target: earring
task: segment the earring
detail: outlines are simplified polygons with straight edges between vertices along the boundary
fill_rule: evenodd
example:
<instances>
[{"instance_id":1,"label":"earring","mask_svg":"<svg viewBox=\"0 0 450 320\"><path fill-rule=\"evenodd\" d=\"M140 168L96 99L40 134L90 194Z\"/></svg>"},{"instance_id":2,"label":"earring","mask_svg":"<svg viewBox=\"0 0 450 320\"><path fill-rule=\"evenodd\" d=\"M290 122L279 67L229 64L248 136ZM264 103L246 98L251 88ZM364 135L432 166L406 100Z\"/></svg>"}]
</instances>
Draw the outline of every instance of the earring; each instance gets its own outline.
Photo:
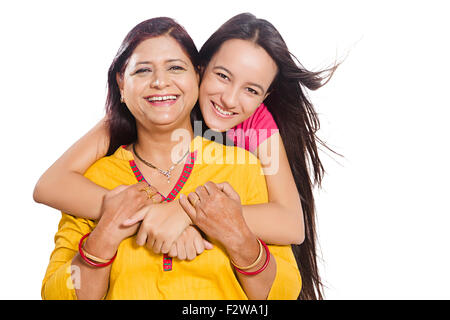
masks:
<instances>
[{"instance_id":1,"label":"earring","mask_svg":"<svg viewBox=\"0 0 450 320\"><path fill-rule=\"evenodd\" d=\"M120 102L123 103L124 103L123 95L122 97L121 95Z\"/></svg>"}]
</instances>

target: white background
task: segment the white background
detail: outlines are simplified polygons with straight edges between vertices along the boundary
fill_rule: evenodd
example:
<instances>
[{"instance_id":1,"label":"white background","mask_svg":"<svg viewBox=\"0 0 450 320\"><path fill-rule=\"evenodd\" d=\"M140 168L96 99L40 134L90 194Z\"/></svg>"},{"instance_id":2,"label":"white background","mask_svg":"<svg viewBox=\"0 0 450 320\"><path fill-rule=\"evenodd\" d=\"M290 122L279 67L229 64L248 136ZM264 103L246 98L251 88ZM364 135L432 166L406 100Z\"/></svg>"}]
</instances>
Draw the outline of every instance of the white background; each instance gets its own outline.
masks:
<instances>
[{"instance_id":1,"label":"white background","mask_svg":"<svg viewBox=\"0 0 450 320\"><path fill-rule=\"evenodd\" d=\"M0 7L0 89L2 150L0 160L2 169L0 243L0 299L40 299L40 288L53 244L53 238L60 217L57 211L32 202L32 191L39 176L75 141L91 128L103 115L107 70L124 36L136 24L151 17L170 16L185 26L199 47L226 20L240 12L250 12L273 23L279 30L291 50L307 68L315 70L328 66L336 59L346 58L328 85L310 95L321 117L322 125L318 135L345 158L321 154L327 171L322 190L316 192L319 240L323 259L320 266L327 299L450 299L450 278L449 233L450 221L448 200L449 162L448 139L450 55L448 12L444 1L376 1L231 1L80 1L69 3L65 1L17 1Z\"/></svg>"}]
</instances>

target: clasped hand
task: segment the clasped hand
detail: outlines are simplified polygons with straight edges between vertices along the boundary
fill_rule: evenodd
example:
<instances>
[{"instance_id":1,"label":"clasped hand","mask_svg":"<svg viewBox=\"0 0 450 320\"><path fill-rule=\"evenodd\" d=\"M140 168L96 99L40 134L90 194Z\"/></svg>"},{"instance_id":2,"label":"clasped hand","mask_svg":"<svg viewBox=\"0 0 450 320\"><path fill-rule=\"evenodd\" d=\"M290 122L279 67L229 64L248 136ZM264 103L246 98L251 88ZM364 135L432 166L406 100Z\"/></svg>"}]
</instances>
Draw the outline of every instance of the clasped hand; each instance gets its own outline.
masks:
<instances>
[{"instance_id":1,"label":"clasped hand","mask_svg":"<svg viewBox=\"0 0 450 320\"><path fill-rule=\"evenodd\" d=\"M120 242L126 238L132 236L137 232L136 241L137 245L145 246L156 254L165 253L172 257L176 257L181 260L192 260L206 249L213 249L212 244L203 238L197 228L191 225L191 221L177 201L162 203L162 198L155 188L150 187L154 194L150 199L143 189L149 185L144 182L140 182L134 185L126 186L120 186L110 191L104 198L102 209L102 215L98 226L105 227L113 237L117 247Z\"/></svg>"}]
</instances>

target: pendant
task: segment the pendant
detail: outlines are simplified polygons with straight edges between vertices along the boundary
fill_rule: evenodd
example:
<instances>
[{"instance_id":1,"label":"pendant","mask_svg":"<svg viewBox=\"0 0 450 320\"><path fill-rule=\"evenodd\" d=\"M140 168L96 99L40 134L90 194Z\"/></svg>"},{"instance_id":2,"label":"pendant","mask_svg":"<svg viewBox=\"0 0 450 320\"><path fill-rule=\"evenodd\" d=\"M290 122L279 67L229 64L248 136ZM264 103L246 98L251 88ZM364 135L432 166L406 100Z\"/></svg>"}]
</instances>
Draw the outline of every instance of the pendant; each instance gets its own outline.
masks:
<instances>
[{"instance_id":1,"label":"pendant","mask_svg":"<svg viewBox=\"0 0 450 320\"><path fill-rule=\"evenodd\" d=\"M164 175L164 177L165 175L167 179L167 183L170 183L171 174L171 170L169 169L170 170L165 171L167 170L160 170L160 173Z\"/></svg>"}]
</instances>

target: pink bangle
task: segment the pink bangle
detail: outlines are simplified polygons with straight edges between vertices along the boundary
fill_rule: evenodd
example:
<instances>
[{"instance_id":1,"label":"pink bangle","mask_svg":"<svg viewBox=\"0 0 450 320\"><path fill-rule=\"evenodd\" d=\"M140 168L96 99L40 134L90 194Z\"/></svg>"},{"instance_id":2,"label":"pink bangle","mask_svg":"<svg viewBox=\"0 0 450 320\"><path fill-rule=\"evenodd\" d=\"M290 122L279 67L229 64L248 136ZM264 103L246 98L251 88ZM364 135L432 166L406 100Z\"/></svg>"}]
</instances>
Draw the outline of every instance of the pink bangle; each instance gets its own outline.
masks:
<instances>
[{"instance_id":1,"label":"pink bangle","mask_svg":"<svg viewBox=\"0 0 450 320\"><path fill-rule=\"evenodd\" d=\"M248 272L240 269L234 266L235 270L242 274L247 275L255 275L260 273L265 270L268 265L270 261L270 252L266 244L260 239L259 240L260 242L263 246L265 250L266 254L266 259L264 264L261 268L257 270L252 272Z\"/></svg>"},{"instance_id":2,"label":"pink bangle","mask_svg":"<svg viewBox=\"0 0 450 320\"><path fill-rule=\"evenodd\" d=\"M105 267L111 264L115 260L117 253L107 262L105 263L98 263L94 262L88 258L86 256L82 247L84 240L91 234L89 233L85 234L80 240L78 248L79 250L80 255L85 262L92 266L97 267Z\"/></svg>"}]
</instances>

